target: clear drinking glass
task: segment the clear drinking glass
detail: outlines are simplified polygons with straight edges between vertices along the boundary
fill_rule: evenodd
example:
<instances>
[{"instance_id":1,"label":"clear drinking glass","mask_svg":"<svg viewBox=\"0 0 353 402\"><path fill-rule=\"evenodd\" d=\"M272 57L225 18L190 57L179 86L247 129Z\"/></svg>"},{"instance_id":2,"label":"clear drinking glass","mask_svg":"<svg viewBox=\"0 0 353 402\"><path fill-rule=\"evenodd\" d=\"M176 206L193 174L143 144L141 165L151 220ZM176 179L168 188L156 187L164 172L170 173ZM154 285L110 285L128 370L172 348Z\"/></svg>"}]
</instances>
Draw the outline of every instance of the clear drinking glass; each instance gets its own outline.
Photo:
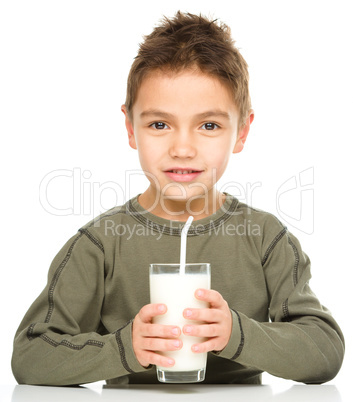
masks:
<instances>
[{"instance_id":1,"label":"clear drinking glass","mask_svg":"<svg viewBox=\"0 0 353 402\"><path fill-rule=\"evenodd\" d=\"M174 325L179 326L182 331L184 325L197 322L183 318L183 311L187 308L204 308L208 307L208 303L197 300L194 295L196 290L200 288L206 289L210 289L210 276L211 268L209 263L185 264L185 274L180 274L180 264L150 264L150 297L151 303L161 303L166 304L168 309L166 313L155 317L153 322L165 325ZM196 353L192 352L191 347L193 344L202 342L205 339L191 336L187 336L182 333L180 337L183 343L182 349L176 351L166 352L160 352L165 356L171 357L175 360L175 364L172 368L161 367L157 366L157 376L159 381L173 383L200 382L204 380L206 369L207 353Z\"/></svg>"}]
</instances>

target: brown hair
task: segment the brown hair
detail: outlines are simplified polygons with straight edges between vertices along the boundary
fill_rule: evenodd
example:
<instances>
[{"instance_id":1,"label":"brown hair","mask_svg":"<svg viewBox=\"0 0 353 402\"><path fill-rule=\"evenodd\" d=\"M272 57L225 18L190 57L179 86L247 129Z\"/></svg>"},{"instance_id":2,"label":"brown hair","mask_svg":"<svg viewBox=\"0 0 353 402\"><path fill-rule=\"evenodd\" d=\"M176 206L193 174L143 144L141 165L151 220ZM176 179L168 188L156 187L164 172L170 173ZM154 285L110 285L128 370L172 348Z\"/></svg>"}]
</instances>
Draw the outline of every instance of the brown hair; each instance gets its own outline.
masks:
<instances>
[{"instance_id":1,"label":"brown hair","mask_svg":"<svg viewBox=\"0 0 353 402\"><path fill-rule=\"evenodd\" d=\"M212 21L201 15L199 16L178 11L173 19L164 18L159 26L155 27L151 34L144 37L144 41L140 46L139 51L131 67L127 84L127 93L125 105L130 118L132 119L132 108L136 100L139 87L148 73L157 70L178 72L184 69L196 67L203 72L219 79L230 89L239 110L239 125L244 125L251 107L251 102L249 92L249 82L248 67L246 62L235 46L235 43L231 36L230 28L224 23L216 24L217 20Z\"/></svg>"}]
</instances>

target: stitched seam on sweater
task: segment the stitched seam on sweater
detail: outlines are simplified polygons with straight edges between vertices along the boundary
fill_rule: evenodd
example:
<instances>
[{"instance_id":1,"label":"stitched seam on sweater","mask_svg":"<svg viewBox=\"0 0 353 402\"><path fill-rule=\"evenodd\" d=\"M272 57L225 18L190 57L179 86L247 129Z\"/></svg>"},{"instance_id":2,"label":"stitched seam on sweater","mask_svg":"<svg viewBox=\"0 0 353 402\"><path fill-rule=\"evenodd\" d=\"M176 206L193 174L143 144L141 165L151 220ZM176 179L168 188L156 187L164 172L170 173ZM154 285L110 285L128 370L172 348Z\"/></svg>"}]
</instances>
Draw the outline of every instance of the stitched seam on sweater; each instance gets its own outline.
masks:
<instances>
[{"instance_id":1,"label":"stitched seam on sweater","mask_svg":"<svg viewBox=\"0 0 353 402\"><path fill-rule=\"evenodd\" d=\"M127 211L118 209L120 210L116 211L114 210L112 211L108 211L104 214L96 218L90 223L88 227L91 227L95 225L103 219L109 217L120 214L127 214Z\"/></svg>"},{"instance_id":2,"label":"stitched seam on sweater","mask_svg":"<svg viewBox=\"0 0 353 402\"><path fill-rule=\"evenodd\" d=\"M126 323L123 327L118 330L117 330L115 334L121 359L122 364L126 371L127 371L130 373L134 373L134 372L129 366L127 362L124 345L123 345L121 337L121 331L131 323L131 319L130 321Z\"/></svg>"},{"instance_id":3,"label":"stitched seam on sweater","mask_svg":"<svg viewBox=\"0 0 353 402\"><path fill-rule=\"evenodd\" d=\"M27 338L31 341L36 338L39 337L51 345L55 347L60 346L65 346L72 349L79 350L80 350L87 345L101 347L101 349L104 345L104 342L102 342L94 340L90 340L86 341L83 345L76 345L66 340L63 340L60 342L55 341L45 334L37 335L33 335L34 326L37 325L34 323L29 326L27 333Z\"/></svg>"},{"instance_id":4,"label":"stitched seam on sweater","mask_svg":"<svg viewBox=\"0 0 353 402\"><path fill-rule=\"evenodd\" d=\"M54 309L54 300L53 296L55 288L61 273L69 260L71 256L72 251L76 243L79 239L79 238L83 236L83 233L80 233L73 241L66 255L61 263L57 269L51 282L48 293L48 298L49 306L47 314L44 322L48 324L50 320Z\"/></svg>"},{"instance_id":5,"label":"stitched seam on sweater","mask_svg":"<svg viewBox=\"0 0 353 402\"><path fill-rule=\"evenodd\" d=\"M104 253L104 248L100 241L96 238L86 229L79 229L80 232L87 236L88 239L94 244Z\"/></svg>"},{"instance_id":6,"label":"stitched seam on sweater","mask_svg":"<svg viewBox=\"0 0 353 402\"><path fill-rule=\"evenodd\" d=\"M128 210L131 215L142 224L163 234L175 236L180 236L182 228L172 228L158 224L154 222L150 221L140 214L134 207L131 200L130 200L128 204ZM238 204L238 199L234 198L231 203L228 209L222 216L218 218L214 221L207 224L201 229L199 225L197 229L196 229L191 226L188 232L188 236L196 236L207 232L223 224L232 217L232 213L235 211Z\"/></svg>"},{"instance_id":7,"label":"stitched seam on sweater","mask_svg":"<svg viewBox=\"0 0 353 402\"><path fill-rule=\"evenodd\" d=\"M156 230L160 233L170 235L180 236L182 229L174 228L167 227L148 220L139 213L133 206L131 200L129 203L129 211L131 211L134 218L143 224L151 228ZM227 217L223 215L214 221L205 225L204 225L203 229L198 228L197 230L192 227L191 226L188 232L188 236L196 236L200 234L204 233L214 228L227 221L232 215L229 213ZM227 212L234 212L236 206L237 200L234 198Z\"/></svg>"},{"instance_id":8,"label":"stitched seam on sweater","mask_svg":"<svg viewBox=\"0 0 353 402\"><path fill-rule=\"evenodd\" d=\"M241 339L237 350L233 357L230 359L233 360L237 359L240 355L243 349L245 341L244 333L243 330L240 316L237 311L233 310L232 310L237 316L241 335Z\"/></svg>"},{"instance_id":9,"label":"stitched seam on sweater","mask_svg":"<svg viewBox=\"0 0 353 402\"><path fill-rule=\"evenodd\" d=\"M283 302L282 306L282 310L283 314L282 322L291 322L290 314L289 313L288 302L288 298Z\"/></svg>"},{"instance_id":10,"label":"stitched seam on sweater","mask_svg":"<svg viewBox=\"0 0 353 402\"><path fill-rule=\"evenodd\" d=\"M285 226L285 228L281 230L273 240L267 249L261 262L262 266L264 266L270 254L273 250L277 244L285 234L287 232L287 228Z\"/></svg>"},{"instance_id":11,"label":"stitched seam on sweater","mask_svg":"<svg viewBox=\"0 0 353 402\"><path fill-rule=\"evenodd\" d=\"M33 332L34 326L37 324L33 323L28 327L27 334L28 341L29 339L30 341L34 339Z\"/></svg>"},{"instance_id":12,"label":"stitched seam on sweater","mask_svg":"<svg viewBox=\"0 0 353 402\"><path fill-rule=\"evenodd\" d=\"M76 345L66 340L62 340L61 342L58 342L52 339L46 335L42 333L39 337L46 342L55 347L62 346L64 346L74 350L80 350L84 348L84 347L88 345L90 346L94 346L102 348L104 345L104 343L99 341L94 340L90 340L86 341L83 345Z\"/></svg>"},{"instance_id":13,"label":"stitched seam on sweater","mask_svg":"<svg viewBox=\"0 0 353 402\"><path fill-rule=\"evenodd\" d=\"M289 237L288 236L288 241L292 248L294 253L295 261L293 272L293 281L295 287L298 283L298 275L299 259L299 255L297 247L295 245Z\"/></svg>"}]
</instances>

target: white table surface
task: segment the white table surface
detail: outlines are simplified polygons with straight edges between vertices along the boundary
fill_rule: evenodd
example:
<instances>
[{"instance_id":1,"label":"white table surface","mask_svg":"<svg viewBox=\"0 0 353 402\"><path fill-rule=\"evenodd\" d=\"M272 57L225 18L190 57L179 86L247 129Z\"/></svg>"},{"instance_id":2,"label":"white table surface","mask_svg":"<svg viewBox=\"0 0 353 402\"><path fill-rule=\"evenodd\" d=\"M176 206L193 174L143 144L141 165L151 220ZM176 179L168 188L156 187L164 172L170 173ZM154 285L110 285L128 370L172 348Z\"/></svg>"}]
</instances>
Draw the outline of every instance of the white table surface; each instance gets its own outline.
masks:
<instances>
[{"instance_id":1,"label":"white table surface","mask_svg":"<svg viewBox=\"0 0 353 402\"><path fill-rule=\"evenodd\" d=\"M254 402L266 402L270 401L283 402L349 402L352 397L341 392L339 388L334 385L292 385L284 389L278 389L269 385L233 385L181 384L173 385L160 384L156 385L129 385L115 388L65 387L30 386L26 385L0 386L0 402L68 402L73 401L77 402L118 401L138 402L157 401L183 401L187 402L198 401L205 402L209 401L216 402L239 401Z\"/></svg>"}]
</instances>

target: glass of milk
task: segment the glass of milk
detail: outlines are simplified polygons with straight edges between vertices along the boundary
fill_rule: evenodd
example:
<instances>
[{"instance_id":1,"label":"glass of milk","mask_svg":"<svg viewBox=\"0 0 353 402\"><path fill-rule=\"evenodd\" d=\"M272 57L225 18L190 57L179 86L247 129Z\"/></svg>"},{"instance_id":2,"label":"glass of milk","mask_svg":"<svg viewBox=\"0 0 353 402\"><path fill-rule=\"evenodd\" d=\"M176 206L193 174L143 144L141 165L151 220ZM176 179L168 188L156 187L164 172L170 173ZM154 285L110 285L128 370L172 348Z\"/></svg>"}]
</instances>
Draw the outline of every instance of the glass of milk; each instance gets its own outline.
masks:
<instances>
[{"instance_id":1,"label":"glass of milk","mask_svg":"<svg viewBox=\"0 0 353 402\"><path fill-rule=\"evenodd\" d=\"M187 308L208 308L208 303L195 299L195 291L200 288L206 289L210 289L210 274L211 268L209 263L197 263L193 264L185 264L185 272L180 273L180 264L150 264L150 297L151 303L164 303L167 307L167 311L165 314L156 316L153 322L164 325L172 325L179 326L182 331L183 325L196 323L183 317L183 311ZM203 381L205 377L206 367L207 353L196 353L191 350L192 345L203 341L206 339L192 336L187 336L182 333L180 337L183 343L183 347L178 351L159 352L165 356L172 357L175 361L175 365L169 368L157 366L157 374L158 380L162 382L175 383L198 382Z\"/></svg>"}]
</instances>

